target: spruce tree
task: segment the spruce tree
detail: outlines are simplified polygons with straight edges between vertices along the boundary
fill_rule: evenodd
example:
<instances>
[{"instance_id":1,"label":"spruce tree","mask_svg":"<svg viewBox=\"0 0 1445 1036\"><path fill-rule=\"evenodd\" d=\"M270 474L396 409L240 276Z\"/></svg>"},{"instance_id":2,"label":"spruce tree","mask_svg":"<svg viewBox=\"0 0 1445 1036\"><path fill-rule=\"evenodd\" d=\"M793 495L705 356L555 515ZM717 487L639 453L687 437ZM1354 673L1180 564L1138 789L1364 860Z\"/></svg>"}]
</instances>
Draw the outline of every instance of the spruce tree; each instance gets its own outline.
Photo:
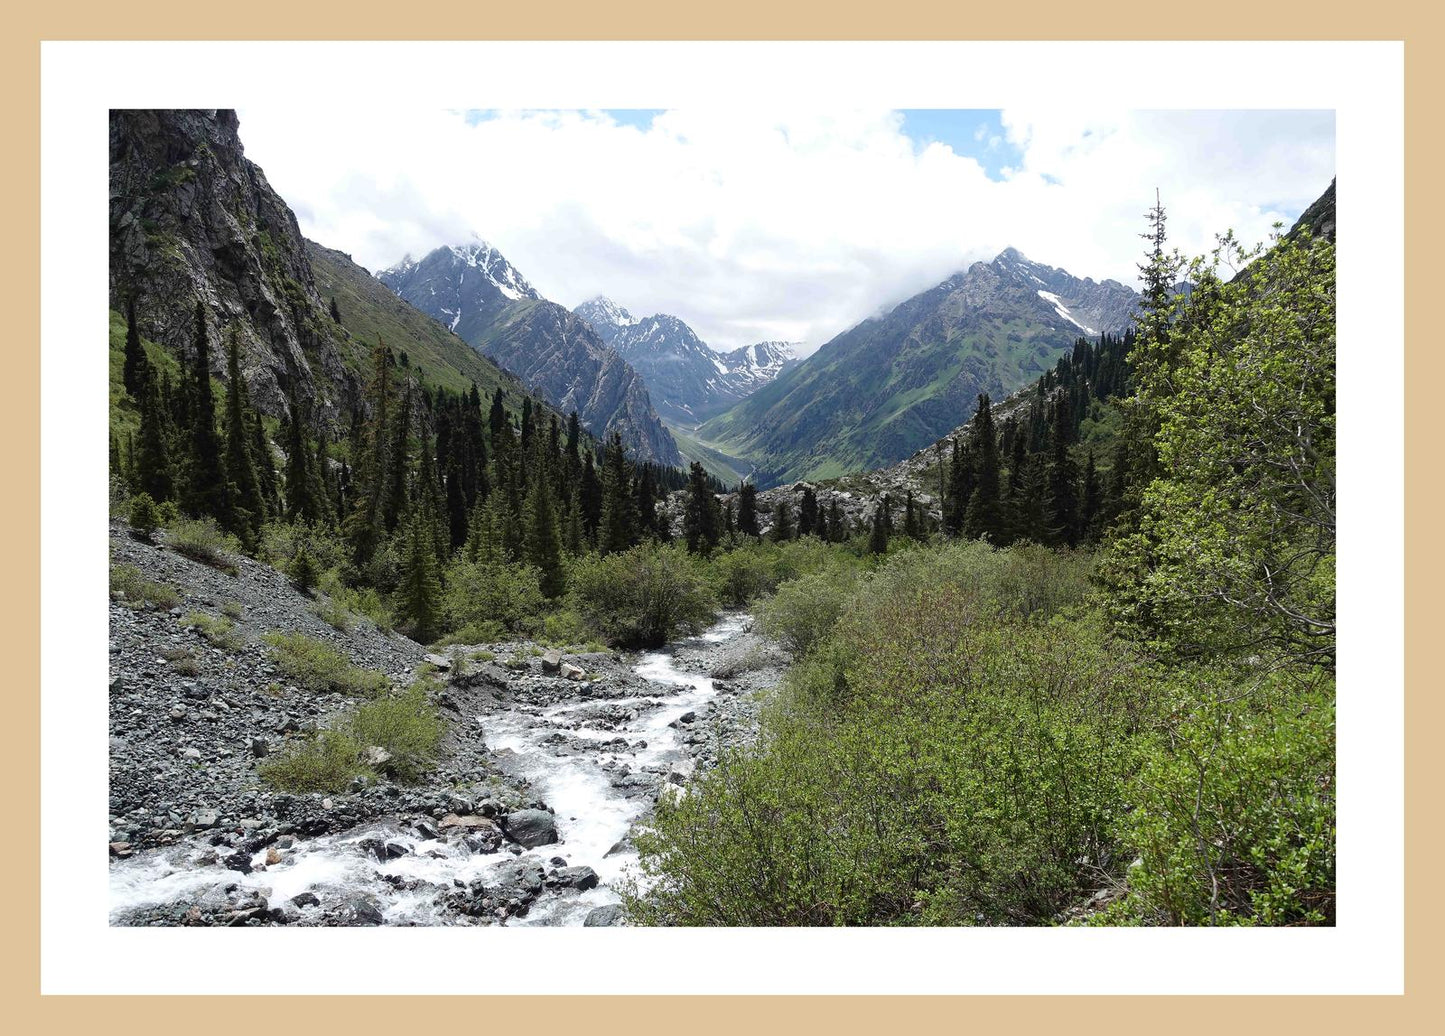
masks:
<instances>
[{"instance_id":1,"label":"spruce tree","mask_svg":"<svg viewBox=\"0 0 1445 1036\"><path fill-rule=\"evenodd\" d=\"M562 558L562 538L559 528L549 480L545 478L534 478L529 489L526 505L526 562L538 570L540 587L544 595L550 599L560 598L565 589L565 575Z\"/></svg>"},{"instance_id":2,"label":"spruce tree","mask_svg":"<svg viewBox=\"0 0 1445 1036\"><path fill-rule=\"evenodd\" d=\"M204 304L198 300L196 307L196 340L190 375L190 425L185 432L189 447L181 505L188 513L196 517L208 515L216 517L224 527L231 527L229 488L216 421L211 381L208 337Z\"/></svg>"},{"instance_id":3,"label":"spruce tree","mask_svg":"<svg viewBox=\"0 0 1445 1036\"><path fill-rule=\"evenodd\" d=\"M1067 393L1058 392L1055 397L1053 426L1047 479L1046 516L1046 537L1050 544L1073 546L1078 544L1080 530L1080 514L1077 466L1070 455L1071 425Z\"/></svg>"},{"instance_id":4,"label":"spruce tree","mask_svg":"<svg viewBox=\"0 0 1445 1036\"><path fill-rule=\"evenodd\" d=\"M967 509L972 497L975 485L975 466L971 439L961 445L956 436L952 445L952 454L949 470L949 488L944 503L944 526L949 536L963 535Z\"/></svg>"},{"instance_id":5,"label":"spruce tree","mask_svg":"<svg viewBox=\"0 0 1445 1036\"><path fill-rule=\"evenodd\" d=\"M660 524L657 509L657 496L653 468L651 464L644 464L637 480L636 491L636 503L639 531L642 536L660 536Z\"/></svg>"},{"instance_id":6,"label":"spruce tree","mask_svg":"<svg viewBox=\"0 0 1445 1036\"><path fill-rule=\"evenodd\" d=\"M232 529L248 547L253 548L258 541L261 527L268 515L251 452L252 433L247 423L244 409L245 389L239 365L238 331L233 325L227 332L227 364L226 437L225 467L235 490L235 499L231 509Z\"/></svg>"},{"instance_id":7,"label":"spruce tree","mask_svg":"<svg viewBox=\"0 0 1445 1036\"><path fill-rule=\"evenodd\" d=\"M601 519L603 495L602 484L595 467L593 452L589 448L586 452L579 491L584 532L589 539L596 540Z\"/></svg>"},{"instance_id":8,"label":"spruce tree","mask_svg":"<svg viewBox=\"0 0 1445 1036\"><path fill-rule=\"evenodd\" d=\"M603 459L602 494L601 512L598 529L598 548L604 555L628 550L636 540L636 520L621 434L614 432Z\"/></svg>"},{"instance_id":9,"label":"spruce tree","mask_svg":"<svg viewBox=\"0 0 1445 1036\"><path fill-rule=\"evenodd\" d=\"M439 635L441 620L441 587L435 542L435 516L427 512L425 502L411 515L406 534L407 548L401 584L398 589L397 610L398 616L413 638L422 643L428 643Z\"/></svg>"},{"instance_id":10,"label":"spruce tree","mask_svg":"<svg viewBox=\"0 0 1445 1036\"><path fill-rule=\"evenodd\" d=\"M393 427L388 438L390 448L387 458L386 487L382 502L381 518L383 527L388 534L394 532L402 516L406 512L408 479L410 466L410 421L413 398L412 393L412 383L408 379L401 404L395 411Z\"/></svg>"},{"instance_id":11,"label":"spruce tree","mask_svg":"<svg viewBox=\"0 0 1445 1036\"><path fill-rule=\"evenodd\" d=\"M811 486L805 486L802 495L799 512L798 531L799 537L820 533L818 507L815 493Z\"/></svg>"},{"instance_id":12,"label":"spruce tree","mask_svg":"<svg viewBox=\"0 0 1445 1036\"><path fill-rule=\"evenodd\" d=\"M361 568L369 564L382 537L382 502L386 481L388 454L387 434L390 401L392 392L390 369L386 347L379 338L372 354L372 371L366 394L370 407L369 419L356 425L357 437L352 455L359 459L352 472L353 504L344 526L344 533L351 548L353 564Z\"/></svg>"},{"instance_id":13,"label":"spruce tree","mask_svg":"<svg viewBox=\"0 0 1445 1036\"><path fill-rule=\"evenodd\" d=\"M563 546L571 557L578 557L586 551L586 539L583 524L580 495L575 493L567 505L563 534Z\"/></svg>"},{"instance_id":14,"label":"spruce tree","mask_svg":"<svg viewBox=\"0 0 1445 1036\"><path fill-rule=\"evenodd\" d=\"M285 490L286 517L290 521L314 524L322 521L323 513L318 487L315 483L305 429L306 423L303 407L296 396L294 381L289 392L290 418L288 422L286 442Z\"/></svg>"},{"instance_id":15,"label":"spruce tree","mask_svg":"<svg viewBox=\"0 0 1445 1036\"><path fill-rule=\"evenodd\" d=\"M1100 530L1099 524L1102 517L1103 497L1101 484L1096 471L1094 454L1092 450L1088 452L1083 482L1083 492L1081 526L1083 538L1092 542L1099 538Z\"/></svg>"},{"instance_id":16,"label":"spruce tree","mask_svg":"<svg viewBox=\"0 0 1445 1036\"><path fill-rule=\"evenodd\" d=\"M887 553L889 538L889 521L881 505L874 512L868 546L871 553L875 555L883 555Z\"/></svg>"},{"instance_id":17,"label":"spruce tree","mask_svg":"<svg viewBox=\"0 0 1445 1036\"><path fill-rule=\"evenodd\" d=\"M174 495L174 481L169 451L166 416L161 406L153 370L148 372L140 391L140 423L139 440L132 450L131 462L134 484L158 502L170 501Z\"/></svg>"},{"instance_id":18,"label":"spruce tree","mask_svg":"<svg viewBox=\"0 0 1445 1036\"><path fill-rule=\"evenodd\" d=\"M699 462L693 461L690 466L689 473L688 493L684 508L684 531L688 552L708 555L718 543L719 531L716 519L716 498L711 488L705 471Z\"/></svg>"},{"instance_id":19,"label":"spruce tree","mask_svg":"<svg viewBox=\"0 0 1445 1036\"><path fill-rule=\"evenodd\" d=\"M844 542L847 538L840 505L836 496L829 503L827 519L827 540L836 543Z\"/></svg>"},{"instance_id":20,"label":"spruce tree","mask_svg":"<svg viewBox=\"0 0 1445 1036\"><path fill-rule=\"evenodd\" d=\"M785 499L780 499L775 506L771 536L773 541L781 543L793 539L794 535L791 510Z\"/></svg>"},{"instance_id":21,"label":"spruce tree","mask_svg":"<svg viewBox=\"0 0 1445 1036\"><path fill-rule=\"evenodd\" d=\"M132 397L139 402L151 369L150 363L142 345L135 314L135 296L131 295L127 298L126 307L127 330L124 350L123 383L126 390Z\"/></svg>"},{"instance_id":22,"label":"spruce tree","mask_svg":"<svg viewBox=\"0 0 1445 1036\"><path fill-rule=\"evenodd\" d=\"M984 394L979 397L978 404L970 429L970 445L976 467L974 487L964 515L963 534L969 538L987 537L994 545L1002 542L1006 535L1007 522L1000 486L1000 460L989 395Z\"/></svg>"},{"instance_id":23,"label":"spruce tree","mask_svg":"<svg viewBox=\"0 0 1445 1036\"><path fill-rule=\"evenodd\" d=\"M922 523L914 501L912 489L907 490L905 510L904 535L916 541L923 541L926 537L924 533Z\"/></svg>"},{"instance_id":24,"label":"spruce tree","mask_svg":"<svg viewBox=\"0 0 1445 1036\"><path fill-rule=\"evenodd\" d=\"M756 538L760 536L756 505L756 486L749 481L740 486L738 494L738 515L737 520L739 533Z\"/></svg>"},{"instance_id":25,"label":"spruce tree","mask_svg":"<svg viewBox=\"0 0 1445 1036\"><path fill-rule=\"evenodd\" d=\"M330 299L330 303L329 308L332 319L338 325L342 323L342 318L336 298L333 294Z\"/></svg>"}]
</instances>

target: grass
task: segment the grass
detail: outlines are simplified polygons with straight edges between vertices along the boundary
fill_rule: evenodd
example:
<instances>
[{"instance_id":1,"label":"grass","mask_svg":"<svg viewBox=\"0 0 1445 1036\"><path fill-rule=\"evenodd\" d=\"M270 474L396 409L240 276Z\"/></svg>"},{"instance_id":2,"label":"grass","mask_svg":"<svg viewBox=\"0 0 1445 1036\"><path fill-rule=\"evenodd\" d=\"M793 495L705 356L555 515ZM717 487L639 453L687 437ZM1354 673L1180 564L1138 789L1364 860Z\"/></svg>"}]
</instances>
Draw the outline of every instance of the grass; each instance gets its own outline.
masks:
<instances>
[{"instance_id":1,"label":"grass","mask_svg":"<svg viewBox=\"0 0 1445 1036\"><path fill-rule=\"evenodd\" d=\"M196 611L183 616L180 621L182 626L196 630L206 641L214 646L233 651L238 650L245 645L244 639L235 631L233 622L225 616L214 616L207 613Z\"/></svg>"},{"instance_id":2,"label":"grass","mask_svg":"<svg viewBox=\"0 0 1445 1036\"><path fill-rule=\"evenodd\" d=\"M352 616L349 609L329 598L324 598L312 606L311 611L320 619L341 632L348 632L352 627Z\"/></svg>"},{"instance_id":3,"label":"grass","mask_svg":"<svg viewBox=\"0 0 1445 1036\"><path fill-rule=\"evenodd\" d=\"M214 520L208 518L200 520L183 519L172 524L167 531L166 543L170 548L187 557L233 575L239 574L234 555L241 548L235 538L222 532Z\"/></svg>"},{"instance_id":4,"label":"grass","mask_svg":"<svg viewBox=\"0 0 1445 1036\"><path fill-rule=\"evenodd\" d=\"M390 683L383 673L356 667L342 653L323 642L299 633L272 632L264 635L263 639L270 646L273 659L283 672L305 689L321 693L330 692L373 697L385 692Z\"/></svg>"},{"instance_id":5,"label":"grass","mask_svg":"<svg viewBox=\"0 0 1445 1036\"><path fill-rule=\"evenodd\" d=\"M244 608L239 602L233 601L226 601L221 606L222 614L229 618L234 620L242 618L244 612Z\"/></svg>"},{"instance_id":6,"label":"grass","mask_svg":"<svg viewBox=\"0 0 1445 1036\"><path fill-rule=\"evenodd\" d=\"M366 750L374 745L383 749L392 757L379 768L403 782L419 780L434 765L445 725L429 702L425 682L419 681L400 694L388 695L362 705L339 718L334 727L291 743L286 749L257 768L261 779L276 789L292 793L343 792L357 777L376 778L377 770L366 764Z\"/></svg>"},{"instance_id":7,"label":"grass","mask_svg":"<svg viewBox=\"0 0 1445 1036\"><path fill-rule=\"evenodd\" d=\"M146 579L137 567L130 565L112 565L110 569L110 593L113 600L132 608L141 608L149 604L165 610L178 606L181 601L180 593L173 587Z\"/></svg>"}]
</instances>

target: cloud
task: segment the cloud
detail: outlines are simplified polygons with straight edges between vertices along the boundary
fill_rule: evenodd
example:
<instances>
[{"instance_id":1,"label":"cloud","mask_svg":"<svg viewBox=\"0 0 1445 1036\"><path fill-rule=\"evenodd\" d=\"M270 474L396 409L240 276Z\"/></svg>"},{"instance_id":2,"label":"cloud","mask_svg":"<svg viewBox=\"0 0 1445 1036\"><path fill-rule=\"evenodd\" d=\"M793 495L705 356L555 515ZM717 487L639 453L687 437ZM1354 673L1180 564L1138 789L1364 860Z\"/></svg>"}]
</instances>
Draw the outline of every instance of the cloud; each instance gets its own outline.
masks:
<instances>
[{"instance_id":1,"label":"cloud","mask_svg":"<svg viewBox=\"0 0 1445 1036\"><path fill-rule=\"evenodd\" d=\"M1171 241L1187 253L1205 251L1216 233L1232 226L1245 239L1263 239L1275 219L1289 220L1324 189L1334 171L1334 123L1330 112L1002 112L1003 135L1023 156L996 181L973 159L937 142L919 148L895 111L761 113L723 108L664 112L644 128L598 112L500 112L481 120L442 110L392 110L359 105L351 109L241 110L241 140L314 240L344 250L371 270L477 234L495 244L545 296L569 306L604 293L639 315L668 311L684 319L720 350L766 339L802 340L812 349L854 323L1009 245L1081 276L1134 281L1142 218L1159 187L1168 211Z\"/></svg>"}]
</instances>

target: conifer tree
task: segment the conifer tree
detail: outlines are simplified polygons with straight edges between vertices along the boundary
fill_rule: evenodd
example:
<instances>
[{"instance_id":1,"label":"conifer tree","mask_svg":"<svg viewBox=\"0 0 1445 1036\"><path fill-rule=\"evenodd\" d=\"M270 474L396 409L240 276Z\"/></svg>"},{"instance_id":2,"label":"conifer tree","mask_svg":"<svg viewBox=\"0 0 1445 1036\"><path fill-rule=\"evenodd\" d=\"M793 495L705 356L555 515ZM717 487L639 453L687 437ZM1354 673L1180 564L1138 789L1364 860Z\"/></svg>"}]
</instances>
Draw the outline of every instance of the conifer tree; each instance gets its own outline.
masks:
<instances>
[{"instance_id":1,"label":"conifer tree","mask_svg":"<svg viewBox=\"0 0 1445 1036\"><path fill-rule=\"evenodd\" d=\"M683 527L688 551L692 553L709 554L717 544L719 533L715 512L716 500L705 471L699 462L694 461L690 464L688 493L684 509Z\"/></svg>"},{"instance_id":2,"label":"conifer tree","mask_svg":"<svg viewBox=\"0 0 1445 1036\"><path fill-rule=\"evenodd\" d=\"M336 298L333 294L330 299L330 303L329 308L332 319L338 325L342 323L342 318Z\"/></svg>"},{"instance_id":3,"label":"conifer tree","mask_svg":"<svg viewBox=\"0 0 1445 1036\"><path fill-rule=\"evenodd\" d=\"M553 599L560 597L565 589L565 574L562 559L562 542L549 479L533 478L528 492L526 528L526 562L538 570L540 587L546 597Z\"/></svg>"},{"instance_id":4,"label":"conifer tree","mask_svg":"<svg viewBox=\"0 0 1445 1036\"><path fill-rule=\"evenodd\" d=\"M738 493L738 530L740 534L756 538L760 536L756 505L756 486L750 482L745 482L740 487Z\"/></svg>"},{"instance_id":5,"label":"conifer tree","mask_svg":"<svg viewBox=\"0 0 1445 1036\"><path fill-rule=\"evenodd\" d=\"M408 477L410 465L410 421L413 398L411 381L407 380L401 404L394 412L394 424L389 436L388 469L386 473L386 488L382 503L382 526L388 534L394 532L402 516L406 512Z\"/></svg>"},{"instance_id":6,"label":"conifer tree","mask_svg":"<svg viewBox=\"0 0 1445 1036\"><path fill-rule=\"evenodd\" d=\"M208 337L204 304L198 300L196 307L196 345L191 367L190 385L191 397L190 424L185 433L190 447L185 475L185 486L181 502L184 509L193 516L212 515L225 527L231 527L229 488L216 421L211 381Z\"/></svg>"},{"instance_id":7,"label":"conifer tree","mask_svg":"<svg viewBox=\"0 0 1445 1036\"><path fill-rule=\"evenodd\" d=\"M382 504L388 466L388 422L391 393L390 367L386 347L379 338L372 354L372 371L367 390L371 413L365 423L356 426L359 437L353 454L359 459L352 473L353 489L353 505L345 523L344 532L351 549L353 563L359 567L369 564L382 537Z\"/></svg>"},{"instance_id":8,"label":"conifer tree","mask_svg":"<svg viewBox=\"0 0 1445 1036\"><path fill-rule=\"evenodd\" d=\"M944 502L944 526L950 536L963 535L967 509L972 497L975 485L975 468L972 439L962 444L955 438L952 445L952 454L949 470L949 490Z\"/></svg>"},{"instance_id":9,"label":"conifer tree","mask_svg":"<svg viewBox=\"0 0 1445 1036\"><path fill-rule=\"evenodd\" d=\"M889 526L890 522L883 507L879 506L874 512L868 546L871 553L877 555L883 555L887 553L889 538Z\"/></svg>"},{"instance_id":10,"label":"conifer tree","mask_svg":"<svg viewBox=\"0 0 1445 1036\"><path fill-rule=\"evenodd\" d=\"M441 618L441 587L434 536L435 532L435 515L428 512L425 500L411 516L406 533L407 548L401 584L398 589L397 610L399 618L415 640L427 644L439 634Z\"/></svg>"},{"instance_id":11,"label":"conifer tree","mask_svg":"<svg viewBox=\"0 0 1445 1036\"><path fill-rule=\"evenodd\" d=\"M847 538L847 534L845 530L840 505L836 496L830 500L827 517L827 540L836 543L844 542Z\"/></svg>"},{"instance_id":12,"label":"conifer tree","mask_svg":"<svg viewBox=\"0 0 1445 1036\"><path fill-rule=\"evenodd\" d=\"M227 332L227 378L225 467L235 491L235 499L231 509L232 529L249 548L259 541L260 530L268 515L250 448L253 436L247 425L244 406L246 392L239 365L238 333L234 325Z\"/></svg>"},{"instance_id":13,"label":"conifer tree","mask_svg":"<svg viewBox=\"0 0 1445 1036\"><path fill-rule=\"evenodd\" d=\"M642 536L660 536L660 523L658 514L654 474L652 465L644 464L637 479L636 498L639 531Z\"/></svg>"},{"instance_id":14,"label":"conifer tree","mask_svg":"<svg viewBox=\"0 0 1445 1036\"><path fill-rule=\"evenodd\" d=\"M468 531L468 514L461 470L461 460L454 451L448 461L445 496L448 519L449 545L454 552L466 542Z\"/></svg>"},{"instance_id":15,"label":"conifer tree","mask_svg":"<svg viewBox=\"0 0 1445 1036\"><path fill-rule=\"evenodd\" d=\"M923 541L926 537L924 533L922 522L914 501L912 489L908 489L906 497L904 531L904 535L916 541Z\"/></svg>"},{"instance_id":16,"label":"conifer tree","mask_svg":"<svg viewBox=\"0 0 1445 1036\"><path fill-rule=\"evenodd\" d=\"M820 532L818 520L818 507L815 493L811 486L805 486L800 503L798 530L799 537L816 534Z\"/></svg>"},{"instance_id":17,"label":"conifer tree","mask_svg":"<svg viewBox=\"0 0 1445 1036\"><path fill-rule=\"evenodd\" d=\"M570 556L577 557L584 553L586 548L586 540L583 524L580 494L575 494L567 504L563 535L564 548Z\"/></svg>"},{"instance_id":18,"label":"conifer tree","mask_svg":"<svg viewBox=\"0 0 1445 1036\"><path fill-rule=\"evenodd\" d=\"M788 541L794 538L791 510L785 499L780 499L775 506L771 534L773 541L781 543Z\"/></svg>"},{"instance_id":19,"label":"conifer tree","mask_svg":"<svg viewBox=\"0 0 1445 1036\"><path fill-rule=\"evenodd\" d=\"M299 591L304 594L310 594L318 579L318 573L316 565L304 542L287 565L287 573Z\"/></svg>"},{"instance_id":20,"label":"conifer tree","mask_svg":"<svg viewBox=\"0 0 1445 1036\"><path fill-rule=\"evenodd\" d=\"M1092 542L1098 540L1100 532L1099 523L1102 517L1103 499L1102 488L1096 471L1094 454L1092 450L1088 452L1083 482L1083 493L1081 523L1083 538Z\"/></svg>"},{"instance_id":21,"label":"conifer tree","mask_svg":"<svg viewBox=\"0 0 1445 1036\"><path fill-rule=\"evenodd\" d=\"M142 345L135 314L135 296L131 295L127 298L126 307L127 328L124 352L123 383L127 392L139 402L151 369L150 363Z\"/></svg>"},{"instance_id":22,"label":"conifer tree","mask_svg":"<svg viewBox=\"0 0 1445 1036\"><path fill-rule=\"evenodd\" d=\"M604 555L628 550L635 541L636 521L625 456L620 434L614 432L604 455L601 491L601 511L598 528L598 548Z\"/></svg>"},{"instance_id":23,"label":"conifer tree","mask_svg":"<svg viewBox=\"0 0 1445 1036\"><path fill-rule=\"evenodd\" d=\"M305 431L305 417L302 404L296 398L294 381L289 390L290 417L287 428L286 447L285 490L286 517L293 522L319 523L323 517L323 510L319 494L319 488L315 483Z\"/></svg>"},{"instance_id":24,"label":"conifer tree","mask_svg":"<svg viewBox=\"0 0 1445 1036\"><path fill-rule=\"evenodd\" d=\"M1055 397L1053 426L1047 480L1047 526L1045 533L1050 544L1077 545L1080 531L1079 522L1080 515L1077 466L1070 455L1071 426L1068 395L1059 391Z\"/></svg>"},{"instance_id":25,"label":"conifer tree","mask_svg":"<svg viewBox=\"0 0 1445 1036\"><path fill-rule=\"evenodd\" d=\"M174 494L174 481L167 439L166 416L160 404L154 372L148 370L141 391L139 443L131 449L132 478L136 486L159 503L172 499Z\"/></svg>"},{"instance_id":26,"label":"conifer tree","mask_svg":"<svg viewBox=\"0 0 1445 1036\"><path fill-rule=\"evenodd\" d=\"M734 505L730 499L725 506L723 514L723 532L728 535L736 534L736 519Z\"/></svg>"},{"instance_id":27,"label":"conifer tree","mask_svg":"<svg viewBox=\"0 0 1445 1036\"><path fill-rule=\"evenodd\" d=\"M251 404L248 392L243 392L242 402L250 437L250 450L266 514L270 517L281 513L281 507L275 460L266 434L261 416Z\"/></svg>"},{"instance_id":28,"label":"conifer tree","mask_svg":"<svg viewBox=\"0 0 1445 1036\"><path fill-rule=\"evenodd\" d=\"M975 485L964 515L963 534L969 538L987 537L993 543L998 544L1004 539L1007 522L1000 487L1000 460L989 396L984 394L979 397L978 404L970 429L970 445L976 467Z\"/></svg>"}]
</instances>

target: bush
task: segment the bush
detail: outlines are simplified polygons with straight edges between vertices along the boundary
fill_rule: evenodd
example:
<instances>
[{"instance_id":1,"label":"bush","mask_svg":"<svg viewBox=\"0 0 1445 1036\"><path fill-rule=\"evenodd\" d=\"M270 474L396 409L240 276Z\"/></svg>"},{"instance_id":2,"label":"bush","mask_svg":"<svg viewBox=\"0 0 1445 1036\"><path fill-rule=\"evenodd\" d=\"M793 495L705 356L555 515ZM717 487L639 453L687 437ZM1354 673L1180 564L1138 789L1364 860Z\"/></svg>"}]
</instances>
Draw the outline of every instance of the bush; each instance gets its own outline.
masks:
<instances>
[{"instance_id":1,"label":"bush","mask_svg":"<svg viewBox=\"0 0 1445 1036\"><path fill-rule=\"evenodd\" d=\"M139 538L149 541L153 533L161 524L161 517L155 501L148 493L140 492L131 498L128 511L128 521L135 535Z\"/></svg>"},{"instance_id":2,"label":"bush","mask_svg":"<svg viewBox=\"0 0 1445 1036\"><path fill-rule=\"evenodd\" d=\"M150 605L166 610L178 606L181 601L180 593L172 586L147 580L137 567L130 565L112 565L110 569L110 594L112 599L131 608L139 608Z\"/></svg>"},{"instance_id":3,"label":"bush","mask_svg":"<svg viewBox=\"0 0 1445 1036\"><path fill-rule=\"evenodd\" d=\"M238 572L234 556L241 548L237 539L221 531L214 519L207 518L197 520L185 519L177 521L169 527L166 542L175 551L190 558L234 575Z\"/></svg>"},{"instance_id":4,"label":"bush","mask_svg":"<svg viewBox=\"0 0 1445 1036\"><path fill-rule=\"evenodd\" d=\"M540 587L538 571L533 567L515 564L461 561L448 571L443 599L443 610L448 629L456 630L491 624L507 632L531 633L538 627L547 604ZM502 637L483 638L494 641Z\"/></svg>"},{"instance_id":5,"label":"bush","mask_svg":"<svg viewBox=\"0 0 1445 1036\"><path fill-rule=\"evenodd\" d=\"M836 626L787 676L780 696L765 708L757 747L731 755L675 803L660 805L650 828L636 838L649 891L630 890L627 906L635 919L648 923L735 925L904 924L1045 923L1104 880L1121 881L1127 861L1113 829L1137 764L1133 745L1147 686L1133 658L1093 620L1054 624L1007 618L990 591L924 583L882 593L868 584Z\"/></svg>"},{"instance_id":6,"label":"bush","mask_svg":"<svg viewBox=\"0 0 1445 1036\"><path fill-rule=\"evenodd\" d=\"M603 557L591 555L577 560L569 577L571 605L594 632L612 644L629 647L660 647L679 633L698 633L713 619L715 600L706 578L704 564L679 545L666 546L647 544Z\"/></svg>"},{"instance_id":7,"label":"bush","mask_svg":"<svg viewBox=\"0 0 1445 1036\"><path fill-rule=\"evenodd\" d=\"M385 692L390 683L384 674L354 666L345 655L323 642L299 633L267 633L263 638L271 647L274 661L289 677L307 690L322 693L329 692L353 695L374 696Z\"/></svg>"},{"instance_id":8,"label":"bush","mask_svg":"<svg viewBox=\"0 0 1445 1036\"><path fill-rule=\"evenodd\" d=\"M401 781L417 780L434 764L443 733L443 723L428 699L424 682L418 681L403 693L386 696L358 707L345 724L345 729L360 747L380 746L393 757L383 766Z\"/></svg>"},{"instance_id":9,"label":"bush","mask_svg":"<svg viewBox=\"0 0 1445 1036\"><path fill-rule=\"evenodd\" d=\"M1130 872L1130 892L1124 918L1171 924L1333 924L1335 916L1335 783L1334 680L1316 672L1300 681L1277 673L1251 694L1239 694L1240 681L1206 673L1175 681L1165 724L1149 748L1132 799L1137 806L1121 820L1121 836L1139 855L1140 864Z\"/></svg>"},{"instance_id":10,"label":"bush","mask_svg":"<svg viewBox=\"0 0 1445 1036\"><path fill-rule=\"evenodd\" d=\"M347 609L329 598L324 598L311 607L312 612L324 622L341 632L348 632L351 627L351 616Z\"/></svg>"},{"instance_id":11,"label":"bush","mask_svg":"<svg viewBox=\"0 0 1445 1036\"><path fill-rule=\"evenodd\" d=\"M773 596L757 608L759 629L766 634L776 639L794 656L805 655L831 631L860 582L859 573L852 569L835 566L831 569L810 573L781 585Z\"/></svg>"},{"instance_id":12,"label":"bush","mask_svg":"<svg viewBox=\"0 0 1445 1036\"><path fill-rule=\"evenodd\" d=\"M338 730L322 730L313 735L288 745L283 751L258 766L258 773L262 780L276 789L294 794L311 793L338 793L346 790L355 777L371 775L371 771L363 764L361 747L351 735Z\"/></svg>"},{"instance_id":13,"label":"bush","mask_svg":"<svg viewBox=\"0 0 1445 1036\"><path fill-rule=\"evenodd\" d=\"M315 563L306 547L303 544L287 565L286 571L296 588L303 594L310 594L316 584L319 574Z\"/></svg>"},{"instance_id":14,"label":"bush","mask_svg":"<svg viewBox=\"0 0 1445 1036\"><path fill-rule=\"evenodd\" d=\"M590 632L578 612L570 608L548 615L543 619L542 630L542 638L548 645L561 646L583 643L589 638Z\"/></svg>"},{"instance_id":15,"label":"bush","mask_svg":"<svg viewBox=\"0 0 1445 1036\"><path fill-rule=\"evenodd\" d=\"M180 623L184 627L196 630L209 644L234 652L244 646L244 640L234 631L234 624L229 618L222 616L213 616L200 611L187 614L180 619Z\"/></svg>"}]
</instances>

